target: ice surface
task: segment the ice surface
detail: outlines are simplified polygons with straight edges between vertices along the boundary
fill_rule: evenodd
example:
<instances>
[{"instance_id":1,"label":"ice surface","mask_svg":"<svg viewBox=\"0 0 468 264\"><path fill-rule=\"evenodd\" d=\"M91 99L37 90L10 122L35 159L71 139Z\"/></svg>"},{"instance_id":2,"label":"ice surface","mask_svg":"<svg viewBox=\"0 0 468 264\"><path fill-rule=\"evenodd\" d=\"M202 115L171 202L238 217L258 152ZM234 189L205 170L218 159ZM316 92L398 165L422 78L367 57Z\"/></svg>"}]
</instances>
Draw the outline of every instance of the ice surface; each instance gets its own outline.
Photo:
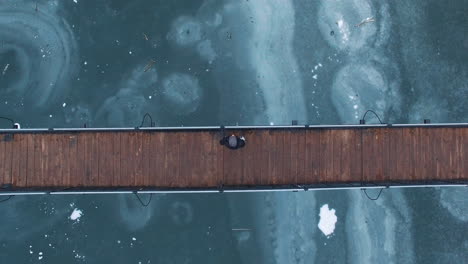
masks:
<instances>
[{"instance_id":1,"label":"ice surface","mask_svg":"<svg viewBox=\"0 0 468 264\"><path fill-rule=\"evenodd\" d=\"M281 124L289 124L293 119L298 120L303 120L307 119L307 115L304 100L302 83L297 63L293 51L293 43L295 28L295 12L293 3L289 1L277 0L257 0L241 6L245 13L251 19L252 31L251 39L248 40L249 54L250 62L257 76L257 81L260 88L264 93L266 105L266 113L270 122Z\"/></svg>"},{"instance_id":2,"label":"ice surface","mask_svg":"<svg viewBox=\"0 0 468 264\"><path fill-rule=\"evenodd\" d=\"M368 200L361 190L348 191L348 210L345 221L346 234L349 242L347 246L350 261L356 263L374 263L378 262L387 263L414 263L414 252L412 248L413 239L410 231L411 227L411 218L406 200L402 193L402 190L395 189L384 191L378 200L374 201ZM369 195L373 195L378 190L368 190Z\"/></svg>"},{"instance_id":3,"label":"ice surface","mask_svg":"<svg viewBox=\"0 0 468 264\"><path fill-rule=\"evenodd\" d=\"M315 223L317 218L314 193L283 193L279 192L275 193L250 194L251 199L249 201L255 214L253 233L257 241L261 241L259 245L261 249L262 263L298 263L303 264L312 262L316 253L316 244L313 238L316 230L311 223ZM231 200L231 207L234 214L239 213L235 208L239 206L238 210L245 208L245 204L237 205ZM291 219L294 219L294 224L291 224ZM241 242L238 246L242 246Z\"/></svg>"},{"instance_id":4,"label":"ice surface","mask_svg":"<svg viewBox=\"0 0 468 264\"><path fill-rule=\"evenodd\" d=\"M440 202L444 208L448 210L452 216L461 221L468 222L468 193L465 187L460 187L458 188L442 188L440 191Z\"/></svg>"},{"instance_id":5,"label":"ice surface","mask_svg":"<svg viewBox=\"0 0 468 264\"><path fill-rule=\"evenodd\" d=\"M357 115L360 119L366 109L374 110L381 118L384 118L387 108L386 101L386 96L388 88L384 78L376 68L369 64L360 65L358 64L352 64L341 69L336 75L332 88L332 100L342 120L355 120Z\"/></svg>"}]
</instances>

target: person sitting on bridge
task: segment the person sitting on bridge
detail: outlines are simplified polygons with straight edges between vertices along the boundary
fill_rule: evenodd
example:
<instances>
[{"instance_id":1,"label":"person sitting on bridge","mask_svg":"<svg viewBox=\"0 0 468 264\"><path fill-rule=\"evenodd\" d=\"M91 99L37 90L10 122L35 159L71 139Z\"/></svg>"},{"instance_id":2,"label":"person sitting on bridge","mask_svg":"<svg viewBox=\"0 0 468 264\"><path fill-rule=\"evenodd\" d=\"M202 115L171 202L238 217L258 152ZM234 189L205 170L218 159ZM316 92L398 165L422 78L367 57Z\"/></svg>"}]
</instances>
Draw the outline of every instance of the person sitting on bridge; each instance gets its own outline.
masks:
<instances>
[{"instance_id":1,"label":"person sitting on bridge","mask_svg":"<svg viewBox=\"0 0 468 264\"><path fill-rule=\"evenodd\" d=\"M236 149L241 148L245 146L245 139L243 136L239 137L238 137L233 134L230 136L226 136L222 139L220 140L220 144L223 145L224 145L230 149Z\"/></svg>"}]
</instances>

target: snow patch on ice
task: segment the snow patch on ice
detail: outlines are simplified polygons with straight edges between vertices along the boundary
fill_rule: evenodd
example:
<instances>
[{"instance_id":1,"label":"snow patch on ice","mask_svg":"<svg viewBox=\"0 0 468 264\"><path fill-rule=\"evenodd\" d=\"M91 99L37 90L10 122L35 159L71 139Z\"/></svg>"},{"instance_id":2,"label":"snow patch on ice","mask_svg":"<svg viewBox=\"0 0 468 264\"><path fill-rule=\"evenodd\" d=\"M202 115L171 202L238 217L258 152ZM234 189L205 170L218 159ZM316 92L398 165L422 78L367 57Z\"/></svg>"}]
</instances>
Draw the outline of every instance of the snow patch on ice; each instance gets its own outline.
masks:
<instances>
[{"instance_id":1,"label":"snow patch on ice","mask_svg":"<svg viewBox=\"0 0 468 264\"><path fill-rule=\"evenodd\" d=\"M334 233L336 222L337 224L337 217L335 214L335 209L329 209L329 208L328 204L324 204L320 209L320 215L319 213L320 219L318 225L319 228L327 237Z\"/></svg>"},{"instance_id":2,"label":"snow patch on ice","mask_svg":"<svg viewBox=\"0 0 468 264\"><path fill-rule=\"evenodd\" d=\"M82 211L76 208L75 208L73 212L72 213L69 218L74 221L79 221L79 220L83 213L82 212Z\"/></svg>"}]
</instances>

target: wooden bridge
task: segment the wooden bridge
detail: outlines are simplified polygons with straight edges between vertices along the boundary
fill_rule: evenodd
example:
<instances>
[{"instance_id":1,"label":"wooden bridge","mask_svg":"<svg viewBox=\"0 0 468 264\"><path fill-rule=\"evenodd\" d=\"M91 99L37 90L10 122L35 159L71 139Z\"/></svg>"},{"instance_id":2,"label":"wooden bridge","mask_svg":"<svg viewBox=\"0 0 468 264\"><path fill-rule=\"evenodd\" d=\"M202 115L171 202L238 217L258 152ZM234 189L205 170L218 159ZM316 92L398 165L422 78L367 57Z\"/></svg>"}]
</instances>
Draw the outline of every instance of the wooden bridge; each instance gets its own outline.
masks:
<instances>
[{"instance_id":1,"label":"wooden bridge","mask_svg":"<svg viewBox=\"0 0 468 264\"><path fill-rule=\"evenodd\" d=\"M0 130L0 192L50 191L163 190L228 190L275 189L383 185L452 184L466 184L468 179L468 124L422 124L416 125L299 126L275 127L227 127L223 130L219 127L193 128L140 128L118 129L15 129ZM222 136L232 133L246 137L246 147L232 151L218 143Z\"/></svg>"}]
</instances>

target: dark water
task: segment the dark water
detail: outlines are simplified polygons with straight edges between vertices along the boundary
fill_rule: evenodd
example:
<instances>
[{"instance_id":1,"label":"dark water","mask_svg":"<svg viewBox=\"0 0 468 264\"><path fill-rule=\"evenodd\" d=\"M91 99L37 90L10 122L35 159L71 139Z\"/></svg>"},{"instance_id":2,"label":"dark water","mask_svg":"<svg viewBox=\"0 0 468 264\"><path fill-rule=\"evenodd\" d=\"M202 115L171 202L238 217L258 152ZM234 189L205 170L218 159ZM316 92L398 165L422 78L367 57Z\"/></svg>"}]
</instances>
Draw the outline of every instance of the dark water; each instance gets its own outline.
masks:
<instances>
[{"instance_id":1,"label":"dark water","mask_svg":"<svg viewBox=\"0 0 468 264\"><path fill-rule=\"evenodd\" d=\"M468 122L468 1L400 1L338 0L160 1L77 0L55 1L0 0L0 115L12 118L26 127L116 127L139 125L144 114L149 112L158 126L240 124L251 125L272 124L290 124L291 120L312 124L356 124L366 109L374 109L385 122L417 123L428 117L434 122ZM453 188L398 189L385 190L378 201L370 201L359 191L328 191L293 193L195 194L154 195L149 207L143 207L133 195L40 196L14 197L0 205L0 263L336 263L464 263L468 257L468 195L465 187ZM318 227L321 209L326 204L338 219L330 235ZM73 211L82 216L72 221ZM7 127L9 122L0 120L0 126Z\"/></svg>"}]
</instances>

